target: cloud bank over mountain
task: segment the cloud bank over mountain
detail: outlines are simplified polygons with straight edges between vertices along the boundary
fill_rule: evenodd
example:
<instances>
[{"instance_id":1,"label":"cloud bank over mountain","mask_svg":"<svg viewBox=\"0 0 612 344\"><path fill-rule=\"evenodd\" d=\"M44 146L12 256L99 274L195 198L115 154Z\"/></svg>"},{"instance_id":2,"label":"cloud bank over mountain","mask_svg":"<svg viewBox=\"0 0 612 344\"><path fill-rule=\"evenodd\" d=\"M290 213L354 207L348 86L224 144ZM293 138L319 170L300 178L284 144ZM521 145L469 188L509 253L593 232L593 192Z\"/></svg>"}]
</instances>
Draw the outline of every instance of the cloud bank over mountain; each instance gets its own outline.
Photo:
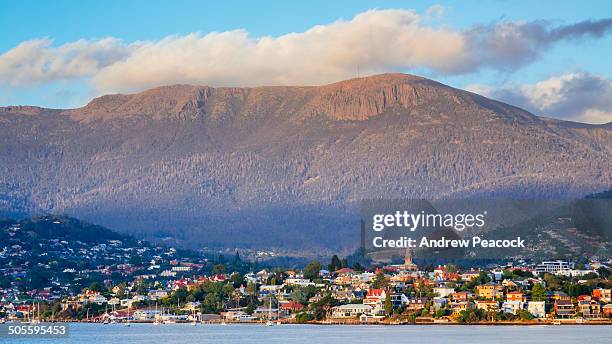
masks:
<instances>
[{"instance_id":1,"label":"cloud bank over mountain","mask_svg":"<svg viewBox=\"0 0 612 344\"><path fill-rule=\"evenodd\" d=\"M554 25L547 21L514 22L502 21L460 29L431 24L431 19L443 16L444 7L434 6L421 15L412 10L399 9L371 10L358 14L349 20L340 20L324 25L316 25L303 32L294 32L275 37L267 36L255 37L242 29L204 34L196 32L190 34L168 36L156 41L125 42L117 38L83 39L55 46L50 38L35 39L23 42L0 56L0 87L30 87L69 80L83 80L92 87L96 95L121 92L135 92L156 86L181 83L221 86L289 85L319 85L356 76L358 72L363 75L402 70L423 70L438 75L462 75L487 70L506 72L516 70L536 61L556 44L563 41L602 37L612 30L612 19L589 20L563 25Z\"/></svg>"}]
</instances>

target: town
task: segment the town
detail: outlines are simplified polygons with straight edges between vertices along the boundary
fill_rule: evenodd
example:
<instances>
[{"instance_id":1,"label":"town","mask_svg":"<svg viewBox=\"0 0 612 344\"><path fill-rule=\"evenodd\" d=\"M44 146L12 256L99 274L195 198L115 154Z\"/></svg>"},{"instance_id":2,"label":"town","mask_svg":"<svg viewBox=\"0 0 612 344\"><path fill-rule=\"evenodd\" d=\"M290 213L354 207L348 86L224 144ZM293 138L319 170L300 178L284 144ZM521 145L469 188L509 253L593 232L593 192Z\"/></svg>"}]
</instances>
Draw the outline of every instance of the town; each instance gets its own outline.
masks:
<instances>
[{"instance_id":1,"label":"town","mask_svg":"<svg viewBox=\"0 0 612 344\"><path fill-rule=\"evenodd\" d=\"M519 260L485 266L465 267L453 264L416 266L411 248L405 250L403 262L371 262L367 264L333 256L329 262L312 261L303 267L281 268L243 260L238 252L231 256L220 255L215 257L138 240L68 218L50 216L33 220L9 221L1 224L2 238L0 249L0 320L5 321L78 321L112 323L148 322L162 324L182 322L196 323L254 323L277 324L289 323L348 324L548 324L582 323L611 325L612 307L610 258L575 263L565 260L531 262Z\"/></svg>"}]
</instances>

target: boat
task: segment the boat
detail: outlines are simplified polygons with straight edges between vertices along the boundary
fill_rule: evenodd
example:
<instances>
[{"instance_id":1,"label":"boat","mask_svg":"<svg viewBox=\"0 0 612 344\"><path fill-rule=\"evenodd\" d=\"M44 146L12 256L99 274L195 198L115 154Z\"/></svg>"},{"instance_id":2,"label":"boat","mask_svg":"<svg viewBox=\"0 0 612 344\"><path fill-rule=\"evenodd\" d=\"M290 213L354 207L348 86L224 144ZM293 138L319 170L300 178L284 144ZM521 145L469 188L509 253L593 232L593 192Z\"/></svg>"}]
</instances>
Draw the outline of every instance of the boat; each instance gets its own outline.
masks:
<instances>
[{"instance_id":1,"label":"boat","mask_svg":"<svg viewBox=\"0 0 612 344\"><path fill-rule=\"evenodd\" d=\"M160 325L160 321L161 315L157 313L158 307L156 302L155 307L155 312L153 325ZM163 306L162 308L162 314L163 312Z\"/></svg>"},{"instance_id":2,"label":"boat","mask_svg":"<svg viewBox=\"0 0 612 344\"><path fill-rule=\"evenodd\" d=\"M192 310L192 314L193 322L191 324L192 326L196 326L197 325L196 318L195 309Z\"/></svg>"},{"instance_id":3,"label":"boat","mask_svg":"<svg viewBox=\"0 0 612 344\"><path fill-rule=\"evenodd\" d=\"M268 319L265 324L265 326L272 326L275 324L272 321L272 307L271 309L272 303L272 297L270 294L269 310L268 315Z\"/></svg>"}]
</instances>

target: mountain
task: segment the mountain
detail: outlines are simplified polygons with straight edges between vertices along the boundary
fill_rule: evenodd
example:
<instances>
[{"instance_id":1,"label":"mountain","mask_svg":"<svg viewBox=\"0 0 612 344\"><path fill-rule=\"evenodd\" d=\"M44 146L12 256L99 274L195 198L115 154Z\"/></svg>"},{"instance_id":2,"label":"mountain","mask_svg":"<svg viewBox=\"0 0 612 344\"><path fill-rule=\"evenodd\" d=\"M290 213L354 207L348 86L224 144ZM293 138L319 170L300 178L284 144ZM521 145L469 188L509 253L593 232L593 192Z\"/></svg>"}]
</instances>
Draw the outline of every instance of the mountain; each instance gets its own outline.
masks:
<instances>
[{"instance_id":1,"label":"mountain","mask_svg":"<svg viewBox=\"0 0 612 344\"><path fill-rule=\"evenodd\" d=\"M103 96L78 109L62 110L20 106L0 107L0 212L12 214L65 213L124 232L151 238L172 237L187 246L275 247L305 250L352 250L359 242L359 202L366 198L502 197L525 198L578 197L612 188L612 126L590 125L537 117L519 108L409 74L384 74L313 87L219 88L183 85L160 87L136 94Z\"/></svg>"}]
</instances>

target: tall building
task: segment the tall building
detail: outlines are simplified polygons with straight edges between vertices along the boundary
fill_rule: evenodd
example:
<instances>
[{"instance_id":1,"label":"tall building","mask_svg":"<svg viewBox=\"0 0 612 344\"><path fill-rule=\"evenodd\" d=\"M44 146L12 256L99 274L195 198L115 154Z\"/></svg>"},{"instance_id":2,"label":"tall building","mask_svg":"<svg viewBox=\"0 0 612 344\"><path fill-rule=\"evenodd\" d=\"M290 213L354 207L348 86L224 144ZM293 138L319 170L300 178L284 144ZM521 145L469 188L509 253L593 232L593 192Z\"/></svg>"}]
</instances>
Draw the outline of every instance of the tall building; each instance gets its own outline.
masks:
<instances>
[{"instance_id":1,"label":"tall building","mask_svg":"<svg viewBox=\"0 0 612 344\"><path fill-rule=\"evenodd\" d=\"M407 271L417 271L418 269L417 265L412 262L412 251L410 247L407 247L405 253L404 269Z\"/></svg>"}]
</instances>

